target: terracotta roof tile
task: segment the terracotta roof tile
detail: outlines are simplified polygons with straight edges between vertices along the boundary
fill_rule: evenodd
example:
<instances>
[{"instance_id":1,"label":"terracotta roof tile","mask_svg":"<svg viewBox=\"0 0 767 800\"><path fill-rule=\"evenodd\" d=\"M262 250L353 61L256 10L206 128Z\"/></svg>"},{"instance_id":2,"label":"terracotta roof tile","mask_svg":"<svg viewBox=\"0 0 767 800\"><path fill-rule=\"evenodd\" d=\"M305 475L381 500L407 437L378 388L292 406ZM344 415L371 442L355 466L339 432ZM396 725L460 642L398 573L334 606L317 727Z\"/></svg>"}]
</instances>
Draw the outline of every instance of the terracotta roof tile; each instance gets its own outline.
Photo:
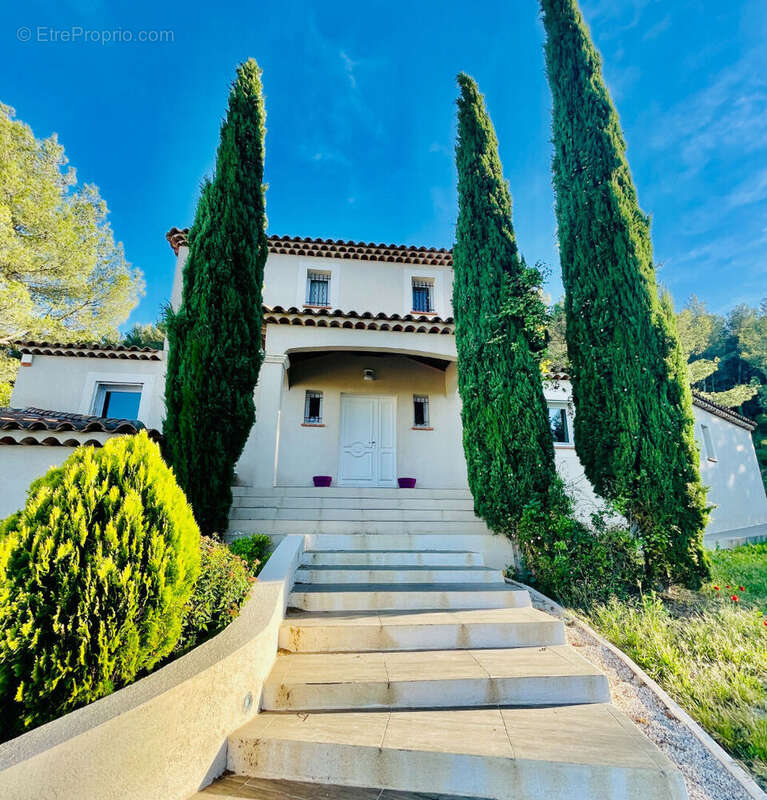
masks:
<instances>
[{"instance_id":1,"label":"terracotta roof tile","mask_svg":"<svg viewBox=\"0 0 767 800\"><path fill-rule=\"evenodd\" d=\"M44 341L16 341L12 343L20 352L39 355L70 356L113 359L144 360L158 361L162 360L162 349L147 347L142 348L134 346L116 345L103 345L85 342L73 343L50 342Z\"/></svg>"},{"instance_id":2,"label":"terracotta roof tile","mask_svg":"<svg viewBox=\"0 0 767 800\"><path fill-rule=\"evenodd\" d=\"M432 266L452 266L452 251L444 248L432 248L403 245L328 239L269 235L268 240L270 253L277 254L333 258L338 259L420 264ZM166 238L176 254L181 246L186 246L189 229L173 227L166 233Z\"/></svg>"},{"instance_id":3,"label":"terracotta roof tile","mask_svg":"<svg viewBox=\"0 0 767 800\"><path fill-rule=\"evenodd\" d=\"M0 411L0 431L21 431L38 432L43 431L59 434L67 432L88 433L96 432L114 434L134 434L141 430L147 430L149 437L158 442L161 438L160 432L154 429L147 429L143 423L137 420L114 418L106 418L81 414L48 410L33 407L19 408L2 407ZM10 436L0 437L0 444L31 444L77 446L83 443L73 439L65 439L61 437L48 437L41 440L34 437L28 437L20 441ZM101 445L97 440L88 440L87 444Z\"/></svg>"},{"instance_id":4,"label":"terracotta roof tile","mask_svg":"<svg viewBox=\"0 0 767 800\"><path fill-rule=\"evenodd\" d=\"M454 333L453 317L444 318L434 315L391 314L367 312L347 311L325 308L308 308L273 306L263 306L264 324L296 325L300 326L356 329L443 334L449 335Z\"/></svg>"}]
</instances>

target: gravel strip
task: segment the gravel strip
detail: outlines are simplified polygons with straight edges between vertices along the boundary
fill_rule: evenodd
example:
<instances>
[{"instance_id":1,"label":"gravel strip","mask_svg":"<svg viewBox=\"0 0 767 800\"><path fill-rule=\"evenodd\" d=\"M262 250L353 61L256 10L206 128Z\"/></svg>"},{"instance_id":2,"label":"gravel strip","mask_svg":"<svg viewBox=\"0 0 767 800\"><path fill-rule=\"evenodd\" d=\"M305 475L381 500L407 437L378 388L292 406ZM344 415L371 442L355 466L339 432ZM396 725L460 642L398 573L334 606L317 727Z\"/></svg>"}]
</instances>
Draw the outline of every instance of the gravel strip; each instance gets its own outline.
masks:
<instances>
[{"instance_id":1,"label":"gravel strip","mask_svg":"<svg viewBox=\"0 0 767 800\"><path fill-rule=\"evenodd\" d=\"M529 590L534 607L563 619L568 641L582 655L606 674L609 682L613 704L638 726L678 768L683 774L690 800L753 800L758 797L767 800L767 794L758 787L746 772L745 782L751 785L749 790L729 772L722 762L708 750L684 722L673 715L657 694L625 663L591 633L585 623L575 620L570 612L530 587L507 578L507 582Z\"/></svg>"}]
</instances>

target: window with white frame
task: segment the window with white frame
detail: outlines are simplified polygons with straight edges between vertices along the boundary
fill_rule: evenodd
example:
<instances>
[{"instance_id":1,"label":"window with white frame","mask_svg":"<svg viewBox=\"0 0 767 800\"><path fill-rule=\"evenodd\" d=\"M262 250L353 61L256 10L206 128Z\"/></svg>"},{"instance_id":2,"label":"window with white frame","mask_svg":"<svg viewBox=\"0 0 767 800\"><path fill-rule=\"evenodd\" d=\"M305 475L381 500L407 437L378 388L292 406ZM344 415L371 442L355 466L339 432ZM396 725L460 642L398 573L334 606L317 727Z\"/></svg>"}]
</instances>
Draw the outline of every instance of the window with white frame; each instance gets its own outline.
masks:
<instances>
[{"instance_id":1,"label":"window with white frame","mask_svg":"<svg viewBox=\"0 0 767 800\"><path fill-rule=\"evenodd\" d=\"M413 277L412 282L412 310L419 312L430 312L434 311L434 281L431 279Z\"/></svg>"},{"instance_id":2,"label":"window with white frame","mask_svg":"<svg viewBox=\"0 0 767 800\"><path fill-rule=\"evenodd\" d=\"M304 425L318 425L322 424L322 402L323 394L319 391L306 391L305 396Z\"/></svg>"},{"instance_id":3,"label":"window with white frame","mask_svg":"<svg viewBox=\"0 0 767 800\"><path fill-rule=\"evenodd\" d=\"M95 393L92 412L95 416L134 420L138 419L138 415L143 384L115 383L97 383Z\"/></svg>"},{"instance_id":4,"label":"window with white frame","mask_svg":"<svg viewBox=\"0 0 767 800\"><path fill-rule=\"evenodd\" d=\"M429 400L428 396L420 395L413 395L414 413L414 428L430 428L429 413Z\"/></svg>"},{"instance_id":5,"label":"window with white frame","mask_svg":"<svg viewBox=\"0 0 767 800\"><path fill-rule=\"evenodd\" d=\"M569 420L567 414L567 409L565 405L548 405L549 423L553 439L555 444L572 444Z\"/></svg>"},{"instance_id":6,"label":"window with white frame","mask_svg":"<svg viewBox=\"0 0 767 800\"><path fill-rule=\"evenodd\" d=\"M701 425L701 430L704 447L705 455L708 460L713 462L717 461L716 453L714 447L713 440L709 426L705 425Z\"/></svg>"},{"instance_id":7,"label":"window with white frame","mask_svg":"<svg viewBox=\"0 0 767 800\"><path fill-rule=\"evenodd\" d=\"M330 273L311 270L307 271L306 305L317 306L330 306Z\"/></svg>"}]
</instances>

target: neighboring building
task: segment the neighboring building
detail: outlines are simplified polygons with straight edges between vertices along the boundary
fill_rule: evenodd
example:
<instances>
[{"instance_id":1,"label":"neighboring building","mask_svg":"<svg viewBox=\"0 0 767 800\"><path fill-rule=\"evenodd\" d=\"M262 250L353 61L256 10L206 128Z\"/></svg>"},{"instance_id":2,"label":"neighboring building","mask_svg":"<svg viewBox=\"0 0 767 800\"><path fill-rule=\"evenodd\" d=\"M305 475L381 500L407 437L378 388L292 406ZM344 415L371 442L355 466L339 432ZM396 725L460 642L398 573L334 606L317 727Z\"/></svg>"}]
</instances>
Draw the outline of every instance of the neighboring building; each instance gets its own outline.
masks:
<instances>
[{"instance_id":1,"label":"neighboring building","mask_svg":"<svg viewBox=\"0 0 767 800\"><path fill-rule=\"evenodd\" d=\"M264 360L256 393L257 419L237 467L238 483L258 488L310 486L314 475L330 475L335 486L395 488L399 477L415 478L419 487L430 489L467 489L467 476L462 446L452 305L452 258L449 250L271 236L264 285ZM14 406L45 406L85 414L108 415L116 407L120 416L135 418L150 427L161 428L165 362L164 351L23 343L20 348L32 364L21 368L11 401ZM752 535L767 527L767 503L750 434L753 422L696 395L695 402L696 434L702 447L701 465L714 510L707 535L747 528ZM580 514L587 514L599 505L578 461L572 440L573 409L568 375L559 372L545 384L559 471L577 495ZM172 299L175 308L180 303L182 270L187 254L186 231L174 228L167 235L177 257ZM0 492L0 514L23 499L16 492L11 503L4 488ZM0 471L7 469L0 451Z\"/></svg>"}]
</instances>

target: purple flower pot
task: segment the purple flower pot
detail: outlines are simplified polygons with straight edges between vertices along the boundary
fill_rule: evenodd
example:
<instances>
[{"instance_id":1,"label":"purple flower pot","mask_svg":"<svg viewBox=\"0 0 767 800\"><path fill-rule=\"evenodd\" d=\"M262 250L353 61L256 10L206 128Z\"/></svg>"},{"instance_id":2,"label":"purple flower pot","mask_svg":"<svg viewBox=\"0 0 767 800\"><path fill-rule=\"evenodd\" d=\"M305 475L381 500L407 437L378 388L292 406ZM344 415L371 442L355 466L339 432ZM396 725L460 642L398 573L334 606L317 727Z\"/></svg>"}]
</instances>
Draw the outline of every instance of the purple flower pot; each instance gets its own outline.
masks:
<instances>
[{"instance_id":1,"label":"purple flower pot","mask_svg":"<svg viewBox=\"0 0 767 800\"><path fill-rule=\"evenodd\" d=\"M321 475L313 476L314 487L330 487L332 482L332 476Z\"/></svg>"},{"instance_id":2,"label":"purple flower pot","mask_svg":"<svg viewBox=\"0 0 767 800\"><path fill-rule=\"evenodd\" d=\"M416 484L416 478L406 478L402 477L398 479L399 488L404 489L411 489L415 488Z\"/></svg>"}]
</instances>

